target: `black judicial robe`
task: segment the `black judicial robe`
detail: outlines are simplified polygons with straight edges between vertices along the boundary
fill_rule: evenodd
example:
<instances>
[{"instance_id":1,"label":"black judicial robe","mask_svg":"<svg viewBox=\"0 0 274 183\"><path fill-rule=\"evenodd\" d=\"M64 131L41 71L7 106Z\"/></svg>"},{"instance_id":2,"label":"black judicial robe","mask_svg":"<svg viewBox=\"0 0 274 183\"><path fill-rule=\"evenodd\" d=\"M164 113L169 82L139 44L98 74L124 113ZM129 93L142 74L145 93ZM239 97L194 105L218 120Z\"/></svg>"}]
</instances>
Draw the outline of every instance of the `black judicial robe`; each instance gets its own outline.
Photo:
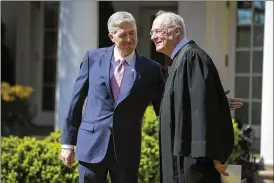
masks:
<instances>
[{"instance_id":1,"label":"black judicial robe","mask_svg":"<svg viewBox=\"0 0 274 183\"><path fill-rule=\"evenodd\" d=\"M160 121L160 147L162 183L173 183L173 162L172 157L175 155L194 158L200 157L204 157L225 162L232 152L234 145L234 135L231 116L228 101L221 83L218 72L212 60L194 41L190 41L174 57L172 65L169 70L162 101L159 119Z\"/></svg>"}]
</instances>

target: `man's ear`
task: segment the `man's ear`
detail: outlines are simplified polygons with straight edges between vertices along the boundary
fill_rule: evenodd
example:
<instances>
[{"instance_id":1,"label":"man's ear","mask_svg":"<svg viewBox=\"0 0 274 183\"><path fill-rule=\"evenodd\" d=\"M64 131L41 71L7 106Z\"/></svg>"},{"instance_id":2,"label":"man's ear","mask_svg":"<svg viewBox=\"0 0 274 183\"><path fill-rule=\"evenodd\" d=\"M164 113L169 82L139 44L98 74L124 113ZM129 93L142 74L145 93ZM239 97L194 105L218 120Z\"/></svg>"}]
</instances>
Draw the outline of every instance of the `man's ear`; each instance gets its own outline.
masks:
<instances>
[{"instance_id":1,"label":"man's ear","mask_svg":"<svg viewBox=\"0 0 274 183\"><path fill-rule=\"evenodd\" d=\"M114 43L114 40L112 39L114 39L112 34L110 33L109 32L108 36L113 43Z\"/></svg>"},{"instance_id":2,"label":"man's ear","mask_svg":"<svg viewBox=\"0 0 274 183\"><path fill-rule=\"evenodd\" d=\"M180 27L177 27L176 29L176 33L177 35L181 34L182 31Z\"/></svg>"}]
</instances>

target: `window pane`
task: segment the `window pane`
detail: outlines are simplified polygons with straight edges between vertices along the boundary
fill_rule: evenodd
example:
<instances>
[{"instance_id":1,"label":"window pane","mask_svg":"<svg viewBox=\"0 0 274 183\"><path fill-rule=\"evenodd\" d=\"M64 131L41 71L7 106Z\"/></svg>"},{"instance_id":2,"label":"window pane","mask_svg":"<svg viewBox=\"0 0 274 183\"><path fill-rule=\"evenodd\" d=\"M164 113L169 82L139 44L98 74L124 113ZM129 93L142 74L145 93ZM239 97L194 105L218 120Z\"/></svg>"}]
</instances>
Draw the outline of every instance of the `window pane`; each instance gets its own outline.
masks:
<instances>
[{"instance_id":1,"label":"window pane","mask_svg":"<svg viewBox=\"0 0 274 183\"><path fill-rule=\"evenodd\" d=\"M253 46L256 47L263 47L264 35L264 26L254 26L254 30L253 41Z\"/></svg>"},{"instance_id":2,"label":"window pane","mask_svg":"<svg viewBox=\"0 0 274 183\"><path fill-rule=\"evenodd\" d=\"M265 2L263 1L257 1L253 2L254 4L254 18L253 20L255 24L264 24L265 14Z\"/></svg>"},{"instance_id":3,"label":"window pane","mask_svg":"<svg viewBox=\"0 0 274 183\"><path fill-rule=\"evenodd\" d=\"M237 27L237 45L235 46L239 47L243 47L250 48L251 41L250 37L251 39L250 35L251 35L250 31L250 27Z\"/></svg>"},{"instance_id":4,"label":"window pane","mask_svg":"<svg viewBox=\"0 0 274 183\"><path fill-rule=\"evenodd\" d=\"M55 87L49 87L45 86L47 87L43 87L43 91L42 104L42 109L45 111L53 111L55 107L54 104L55 106Z\"/></svg>"},{"instance_id":5,"label":"window pane","mask_svg":"<svg viewBox=\"0 0 274 183\"><path fill-rule=\"evenodd\" d=\"M237 17L237 24L251 24L252 19L251 2L238 2Z\"/></svg>"},{"instance_id":6,"label":"window pane","mask_svg":"<svg viewBox=\"0 0 274 183\"><path fill-rule=\"evenodd\" d=\"M53 32L48 32L47 30L44 34L44 55L47 56L55 56L57 52L57 32L51 31Z\"/></svg>"},{"instance_id":7,"label":"window pane","mask_svg":"<svg viewBox=\"0 0 274 183\"><path fill-rule=\"evenodd\" d=\"M241 52L236 52L236 73L250 73L250 52L248 51L245 51Z\"/></svg>"},{"instance_id":8,"label":"window pane","mask_svg":"<svg viewBox=\"0 0 274 183\"><path fill-rule=\"evenodd\" d=\"M235 82L235 96L241 98L248 99L249 97L249 84L250 78L248 77L236 77Z\"/></svg>"},{"instance_id":9,"label":"window pane","mask_svg":"<svg viewBox=\"0 0 274 183\"><path fill-rule=\"evenodd\" d=\"M241 1L237 2L237 7L240 9L251 9L251 1Z\"/></svg>"},{"instance_id":10,"label":"window pane","mask_svg":"<svg viewBox=\"0 0 274 183\"><path fill-rule=\"evenodd\" d=\"M54 85L55 83L56 77L55 79L56 75L56 58L46 58L44 59L43 74L43 81L44 85Z\"/></svg>"},{"instance_id":11,"label":"window pane","mask_svg":"<svg viewBox=\"0 0 274 183\"><path fill-rule=\"evenodd\" d=\"M260 76L256 77L253 77L252 80L252 98L255 99L261 99L262 95L262 77Z\"/></svg>"},{"instance_id":12,"label":"window pane","mask_svg":"<svg viewBox=\"0 0 274 183\"><path fill-rule=\"evenodd\" d=\"M263 61L263 51L254 51L253 54L253 73L262 73Z\"/></svg>"},{"instance_id":13,"label":"window pane","mask_svg":"<svg viewBox=\"0 0 274 183\"><path fill-rule=\"evenodd\" d=\"M243 106L239 109L235 110L235 117L236 121L237 121L242 124L248 124L248 108L249 106L247 102L244 102Z\"/></svg>"},{"instance_id":14,"label":"window pane","mask_svg":"<svg viewBox=\"0 0 274 183\"><path fill-rule=\"evenodd\" d=\"M254 124L259 125L261 124L261 103L259 102L253 102L252 105L252 122L250 123Z\"/></svg>"}]
</instances>

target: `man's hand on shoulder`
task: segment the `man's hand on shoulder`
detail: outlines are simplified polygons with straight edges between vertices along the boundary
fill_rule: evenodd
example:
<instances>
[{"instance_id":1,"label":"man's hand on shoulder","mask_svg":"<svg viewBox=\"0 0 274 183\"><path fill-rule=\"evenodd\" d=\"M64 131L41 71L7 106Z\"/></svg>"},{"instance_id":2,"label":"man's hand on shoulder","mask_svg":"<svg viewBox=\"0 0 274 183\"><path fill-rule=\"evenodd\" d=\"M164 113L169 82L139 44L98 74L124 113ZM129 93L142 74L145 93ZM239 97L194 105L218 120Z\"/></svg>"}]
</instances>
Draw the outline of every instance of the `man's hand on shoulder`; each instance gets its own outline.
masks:
<instances>
[{"instance_id":1,"label":"man's hand on shoulder","mask_svg":"<svg viewBox=\"0 0 274 183\"><path fill-rule=\"evenodd\" d=\"M71 168L72 165L74 161L74 157L75 153L74 154L74 149L66 148L62 148L61 153L61 159L64 165L70 168Z\"/></svg>"},{"instance_id":2,"label":"man's hand on shoulder","mask_svg":"<svg viewBox=\"0 0 274 183\"><path fill-rule=\"evenodd\" d=\"M240 98L227 98L228 100L229 105L230 109L231 110L235 110L241 108L243 105L243 100ZM230 90L227 90L225 93L226 95L230 93Z\"/></svg>"}]
</instances>

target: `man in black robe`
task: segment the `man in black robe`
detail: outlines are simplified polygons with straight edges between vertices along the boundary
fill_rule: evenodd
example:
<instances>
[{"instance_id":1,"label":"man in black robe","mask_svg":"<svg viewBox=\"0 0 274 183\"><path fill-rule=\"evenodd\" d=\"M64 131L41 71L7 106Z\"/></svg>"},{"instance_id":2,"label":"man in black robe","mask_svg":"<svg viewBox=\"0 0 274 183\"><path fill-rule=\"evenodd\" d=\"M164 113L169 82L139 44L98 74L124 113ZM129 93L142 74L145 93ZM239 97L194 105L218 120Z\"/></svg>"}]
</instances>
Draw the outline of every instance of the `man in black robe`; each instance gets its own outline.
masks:
<instances>
[{"instance_id":1,"label":"man in black robe","mask_svg":"<svg viewBox=\"0 0 274 183\"><path fill-rule=\"evenodd\" d=\"M225 163L231 154L234 146L234 135L230 110L229 103L221 83L218 72L211 58L193 41L186 40L186 33L184 21L181 16L168 12L160 12L157 16L153 23L151 33L151 38L156 47L156 51L160 52L170 57L172 61L169 69L159 117L160 123L160 146L162 179L162 183L221 183L221 178L220 174L227 175L225 171L227 166Z\"/></svg>"}]
</instances>

